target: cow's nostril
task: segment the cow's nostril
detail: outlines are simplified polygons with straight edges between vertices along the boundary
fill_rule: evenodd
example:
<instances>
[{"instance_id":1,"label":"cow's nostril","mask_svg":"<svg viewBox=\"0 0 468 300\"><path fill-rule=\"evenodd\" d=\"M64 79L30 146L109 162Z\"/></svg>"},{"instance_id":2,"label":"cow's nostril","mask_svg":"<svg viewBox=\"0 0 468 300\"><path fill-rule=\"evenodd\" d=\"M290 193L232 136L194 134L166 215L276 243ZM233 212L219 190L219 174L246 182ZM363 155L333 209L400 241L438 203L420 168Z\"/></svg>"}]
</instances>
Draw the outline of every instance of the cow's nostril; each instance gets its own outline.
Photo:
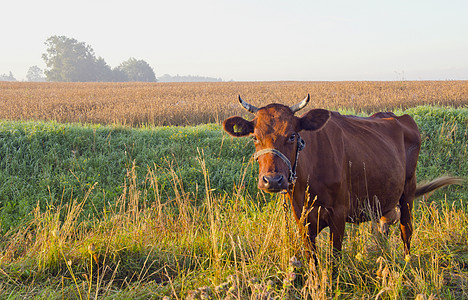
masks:
<instances>
[{"instance_id":1,"label":"cow's nostril","mask_svg":"<svg viewBox=\"0 0 468 300\"><path fill-rule=\"evenodd\" d=\"M263 179L262 177L264 183L267 184L269 184L269 180L268 177L264 176L263 175Z\"/></svg>"},{"instance_id":2,"label":"cow's nostril","mask_svg":"<svg viewBox=\"0 0 468 300\"><path fill-rule=\"evenodd\" d=\"M283 181L284 180L284 176L282 175L280 175L278 179L278 184L281 184Z\"/></svg>"}]
</instances>

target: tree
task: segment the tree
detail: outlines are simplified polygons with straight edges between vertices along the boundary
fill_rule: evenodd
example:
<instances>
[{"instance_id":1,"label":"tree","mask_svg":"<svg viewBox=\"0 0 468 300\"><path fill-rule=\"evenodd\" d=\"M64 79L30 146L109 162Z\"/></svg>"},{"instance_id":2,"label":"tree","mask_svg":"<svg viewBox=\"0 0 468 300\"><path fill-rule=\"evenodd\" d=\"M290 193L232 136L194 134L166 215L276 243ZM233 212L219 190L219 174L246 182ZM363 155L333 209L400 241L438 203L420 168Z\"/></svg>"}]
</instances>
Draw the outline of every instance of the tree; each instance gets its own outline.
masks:
<instances>
[{"instance_id":1,"label":"tree","mask_svg":"<svg viewBox=\"0 0 468 300\"><path fill-rule=\"evenodd\" d=\"M10 70L9 75L5 74L1 74L0 77L0 81L17 81L15 77L13 75L11 71Z\"/></svg>"},{"instance_id":2,"label":"tree","mask_svg":"<svg viewBox=\"0 0 468 300\"><path fill-rule=\"evenodd\" d=\"M109 81L111 78L106 77L112 73L110 68L101 57L97 59L91 46L88 45L83 42L79 42L75 39L62 36L50 36L45 43L47 46L47 53L41 55L48 68L45 72L48 81L80 82L93 81Z\"/></svg>"},{"instance_id":3,"label":"tree","mask_svg":"<svg viewBox=\"0 0 468 300\"><path fill-rule=\"evenodd\" d=\"M42 69L35 65L36 66L31 66L28 70L26 77L28 81L33 82L42 82L46 81L46 78L44 77L44 73Z\"/></svg>"},{"instance_id":4,"label":"tree","mask_svg":"<svg viewBox=\"0 0 468 300\"><path fill-rule=\"evenodd\" d=\"M142 60L137 60L134 58L129 58L128 60L123 62L118 68L121 71L127 76L127 81L134 81L153 82L157 82L156 77L154 72L150 65L146 61Z\"/></svg>"},{"instance_id":5,"label":"tree","mask_svg":"<svg viewBox=\"0 0 468 300\"><path fill-rule=\"evenodd\" d=\"M102 82L107 81L114 81L113 78L113 72L109 65L108 65L102 57L99 57L95 62L94 68L95 76L95 80L93 81L98 81Z\"/></svg>"},{"instance_id":6,"label":"tree","mask_svg":"<svg viewBox=\"0 0 468 300\"><path fill-rule=\"evenodd\" d=\"M112 69L112 81L117 82L129 82L128 77L126 73L118 67Z\"/></svg>"}]
</instances>

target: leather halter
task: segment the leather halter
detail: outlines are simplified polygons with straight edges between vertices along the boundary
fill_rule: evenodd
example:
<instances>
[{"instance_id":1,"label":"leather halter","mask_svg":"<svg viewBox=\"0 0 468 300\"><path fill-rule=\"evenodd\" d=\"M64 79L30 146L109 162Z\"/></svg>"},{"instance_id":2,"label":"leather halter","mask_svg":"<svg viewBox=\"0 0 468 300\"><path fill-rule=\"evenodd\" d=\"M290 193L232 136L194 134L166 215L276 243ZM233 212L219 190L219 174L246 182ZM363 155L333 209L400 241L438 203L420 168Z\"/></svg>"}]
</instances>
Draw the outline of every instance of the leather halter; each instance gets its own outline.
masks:
<instances>
[{"instance_id":1,"label":"leather halter","mask_svg":"<svg viewBox=\"0 0 468 300\"><path fill-rule=\"evenodd\" d=\"M298 133L296 133L297 137L297 142L296 155L294 163L294 165L292 165L289 159L282 153L278 150L273 148L269 148L263 149L257 152L253 155L254 160L258 160L258 157L267 153L272 153L276 155L283 160L283 162L287 165L289 170L289 174L288 183L294 185L296 181L297 177L296 176L296 171L299 153L300 151L304 149L305 145L305 141L302 139Z\"/></svg>"}]
</instances>

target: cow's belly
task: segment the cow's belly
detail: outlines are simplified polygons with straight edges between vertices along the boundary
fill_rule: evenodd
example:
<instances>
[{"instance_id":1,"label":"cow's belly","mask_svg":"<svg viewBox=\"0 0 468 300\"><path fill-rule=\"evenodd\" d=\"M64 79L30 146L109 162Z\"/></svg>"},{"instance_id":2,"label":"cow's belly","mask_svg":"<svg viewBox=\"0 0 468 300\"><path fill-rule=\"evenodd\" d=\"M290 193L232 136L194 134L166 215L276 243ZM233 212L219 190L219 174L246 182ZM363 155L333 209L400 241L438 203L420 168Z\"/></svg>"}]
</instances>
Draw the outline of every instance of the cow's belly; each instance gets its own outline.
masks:
<instances>
[{"instance_id":1,"label":"cow's belly","mask_svg":"<svg viewBox=\"0 0 468 300\"><path fill-rule=\"evenodd\" d=\"M366 164L361 162L361 166L351 163L349 167L348 188L349 202L348 221L358 223L364 221L368 221L374 218L377 220L384 214L394 208L399 202L404 190L405 180L405 167L398 160L392 161L383 159L380 161Z\"/></svg>"}]
</instances>

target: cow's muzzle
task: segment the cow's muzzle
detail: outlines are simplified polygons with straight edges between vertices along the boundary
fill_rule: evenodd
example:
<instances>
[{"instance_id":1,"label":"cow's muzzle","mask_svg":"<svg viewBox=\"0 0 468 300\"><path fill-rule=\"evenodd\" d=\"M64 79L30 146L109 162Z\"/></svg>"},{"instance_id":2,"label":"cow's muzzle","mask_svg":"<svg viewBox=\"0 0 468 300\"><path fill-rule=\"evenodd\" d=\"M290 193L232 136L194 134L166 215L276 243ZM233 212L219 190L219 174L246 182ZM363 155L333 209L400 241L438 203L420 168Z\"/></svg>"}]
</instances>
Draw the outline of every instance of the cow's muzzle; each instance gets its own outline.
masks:
<instances>
[{"instance_id":1,"label":"cow's muzzle","mask_svg":"<svg viewBox=\"0 0 468 300\"><path fill-rule=\"evenodd\" d=\"M288 188L288 184L283 175L276 173L269 173L264 175L259 178L259 182L258 184L259 188L266 191L270 193L275 193L280 192L287 189Z\"/></svg>"}]
</instances>

